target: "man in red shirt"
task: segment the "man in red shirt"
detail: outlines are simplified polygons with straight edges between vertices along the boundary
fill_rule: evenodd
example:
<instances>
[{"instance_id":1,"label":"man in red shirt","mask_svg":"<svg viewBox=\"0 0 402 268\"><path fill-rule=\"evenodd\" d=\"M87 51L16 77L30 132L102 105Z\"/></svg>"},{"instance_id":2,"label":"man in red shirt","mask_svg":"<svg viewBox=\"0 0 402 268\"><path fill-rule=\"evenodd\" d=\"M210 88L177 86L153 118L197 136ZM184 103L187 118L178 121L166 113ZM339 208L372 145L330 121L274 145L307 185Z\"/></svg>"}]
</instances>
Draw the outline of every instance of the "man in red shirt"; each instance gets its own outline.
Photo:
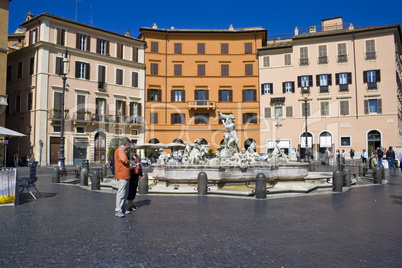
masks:
<instances>
[{"instance_id":1,"label":"man in red shirt","mask_svg":"<svg viewBox=\"0 0 402 268\"><path fill-rule=\"evenodd\" d=\"M116 212L115 216L121 218L125 216L125 203L127 198L129 186L130 172L130 162L127 156L125 151L129 148L129 144L128 140L122 140L119 147L115 150L114 154L115 178L117 181L118 186L118 190L116 196L116 206L115 210Z\"/></svg>"}]
</instances>

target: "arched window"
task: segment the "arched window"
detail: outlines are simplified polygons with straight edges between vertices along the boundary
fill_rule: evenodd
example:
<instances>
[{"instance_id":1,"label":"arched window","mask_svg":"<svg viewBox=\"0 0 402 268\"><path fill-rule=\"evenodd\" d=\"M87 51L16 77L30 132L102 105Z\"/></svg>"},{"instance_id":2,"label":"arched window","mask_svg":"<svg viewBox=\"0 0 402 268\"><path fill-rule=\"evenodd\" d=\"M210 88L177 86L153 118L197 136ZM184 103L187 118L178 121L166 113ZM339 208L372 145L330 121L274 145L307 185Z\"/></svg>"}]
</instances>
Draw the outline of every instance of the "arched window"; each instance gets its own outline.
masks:
<instances>
[{"instance_id":1,"label":"arched window","mask_svg":"<svg viewBox=\"0 0 402 268\"><path fill-rule=\"evenodd\" d=\"M150 140L149 139L149 143L156 144L161 142L157 139L155 138L154 138Z\"/></svg>"},{"instance_id":2,"label":"arched window","mask_svg":"<svg viewBox=\"0 0 402 268\"><path fill-rule=\"evenodd\" d=\"M250 138L248 139L244 142L244 148L247 150L250 145L254 142L255 142L255 140Z\"/></svg>"}]
</instances>

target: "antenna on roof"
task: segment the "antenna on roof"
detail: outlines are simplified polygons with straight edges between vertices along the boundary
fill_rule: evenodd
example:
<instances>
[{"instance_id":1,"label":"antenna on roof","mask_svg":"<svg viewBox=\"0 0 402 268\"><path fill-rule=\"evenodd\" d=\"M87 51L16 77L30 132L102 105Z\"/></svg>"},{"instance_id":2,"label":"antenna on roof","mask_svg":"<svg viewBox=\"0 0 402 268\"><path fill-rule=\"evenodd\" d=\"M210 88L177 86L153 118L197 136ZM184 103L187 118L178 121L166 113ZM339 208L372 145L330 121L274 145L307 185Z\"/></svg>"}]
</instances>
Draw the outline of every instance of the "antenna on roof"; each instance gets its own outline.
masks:
<instances>
[{"instance_id":1,"label":"antenna on roof","mask_svg":"<svg viewBox=\"0 0 402 268\"><path fill-rule=\"evenodd\" d=\"M83 1L84 0L73 0L74 3L75 1L75 21L77 21L77 17L78 7L78 2Z\"/></svg>"},{"instance_id":2,"label":"antenna on roof","mask_svg":"<svg viewBox=\"0 0 402 268\"><path fill-rule=\"evenodd\" d=\"M90 12L91 14L90 25L93 26L93 15L94 11L92 9L92 5L90 5Z\"/></svg>"}]
</instances>

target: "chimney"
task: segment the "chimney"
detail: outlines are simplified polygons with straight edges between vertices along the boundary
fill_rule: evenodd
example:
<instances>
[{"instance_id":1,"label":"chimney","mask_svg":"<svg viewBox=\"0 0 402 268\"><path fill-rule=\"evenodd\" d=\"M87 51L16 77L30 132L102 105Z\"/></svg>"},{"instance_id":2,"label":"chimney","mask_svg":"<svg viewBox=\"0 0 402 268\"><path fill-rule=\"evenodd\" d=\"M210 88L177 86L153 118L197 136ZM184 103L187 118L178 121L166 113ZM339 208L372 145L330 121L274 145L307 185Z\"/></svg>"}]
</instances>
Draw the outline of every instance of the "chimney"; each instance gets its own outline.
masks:
<instances>
[{"instance_id":1,"label":"chimney","mask_svg":"<svg viewBox=\"0 0 402 268\"><path fill-rule=\"evenodd\" d=\"M125 33L126 38L127 37L130 37L130 34L128 29Z\"/></svg>"},{"instance_id":2,"label":"chimney","mask_svg":"<svg viewBox=\"0 0 402 268\"><path fill-rule=\"evenodd\" d=\"M153 22L152 29L157 29L157 25L158 24L154 23Z\"/></svg>"},{"instance_id":3,"label":"chimney","mask_svg":"<svg viewBox=\"0 0 402 268\"><path fill-rule=\"evenodd\" d=\"M354 30L354 26L353 23L350 23L349 26L349 30Z\"/></svg>"},{"instance_id":4,"label":"chimney","mask_svg":"<svg viewBox=\"0 0 402 268\"><path fill-rule=\"evenodd\" d=\"M315 33L316 31L316 26L310 26L309 29L310 34L311 33Z\"/></svg>"},{"instance_id":5,"label":"chimney","mask_svg":"<svg viewBox=\"0 0 402 268\"><path fill-rule=\"evenodd\" d=\"M296 37L299 33L299 30L297 26L296 25L294 32L294 33Z\"/></svg>"},{"instance_id":6,"label":"chimney","mask_svg":"<svg viewBox=\"0 0 402 268\"><path fill-rule=\"evenodd\" d=\"M229 26L229 30L232 31L234 30L233 25L231 23Z\"/></svg>"},{"instance_id":7,"label":"chimney","mask_svg":"<svg viewBox=\"0 0 402 268\"><path fill-rule=\"evenodd\" d=\"M34 16L31 12L30 10L26 15L25 17L27 22L28 21L32 19L33 19Z\"/></svg>"}]
</instances>

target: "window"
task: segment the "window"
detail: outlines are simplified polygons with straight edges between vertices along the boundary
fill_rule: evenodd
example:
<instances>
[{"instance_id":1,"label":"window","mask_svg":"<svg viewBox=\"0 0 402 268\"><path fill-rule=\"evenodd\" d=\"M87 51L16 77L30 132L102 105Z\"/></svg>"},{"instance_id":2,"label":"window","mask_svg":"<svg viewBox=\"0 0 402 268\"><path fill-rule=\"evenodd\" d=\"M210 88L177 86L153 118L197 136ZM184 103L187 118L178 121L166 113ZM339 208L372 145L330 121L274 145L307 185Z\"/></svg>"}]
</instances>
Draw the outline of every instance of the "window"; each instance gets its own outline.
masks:
<instances>
[{"instance_id":1,"label":"window","mask_svg":"<svg viewBox=\"0 0 402 268\"><path fill-rule=\"evenodd\" d=\"M308 102L306 106L306 103L303 102L302 105L302 117L305 117L306 115L306 108L307 110L307 116L310 116L310 103Z\"/></svg>"},{"instance_id":2,"label":"window","mask_svg":"<svg viewBox=\"0 0 402 268\"><path fill-rule=\"evenodd\" d=\"M132 50L132 61L137 62L138 62L139 58L139 48L137 47L133 47Z\"/></svg>"},{"instance_id":3,"label":"window","mask_svg":"<svg viewBox=\"0 0 402 268\"><path fill-rule=\"evenodd\" d=\"M195 90L194 93L194 98L197 102L196 101L197 105L206 105L206 101L202 101L205 100L209 100L209 91L207 90Z\"/></svg>"},{"instance_id":4,"label":"window","mask_svg":"<svg viewBox=\"0 0 402 268\"><path fill-rule=\"evenodd\" d=\"M124 45L125 44L117 43L116 44L116 57L122 59L123 59Z\"/></svg>"},{"instance_id":5,"label":"window","mask_svg":"<svg viewBox=\"0 0 402 268\"><path fill-rule=\"evenodd\" d=\"M366 47L365 58L366 60L375 59L376 57L375 44L375 40L366 40L365 45L366 43Z\"/></svg>"},{"instance_id":6,"label":"window","mask_svg":"<svg viewBox=\"0 0 402 268\"><path fill-rule=\"evenodd\" d=\"M115 128L114 134L117 135L122 135L123 133L123 129L119 128Z\"/></svg>"},{"instance_id":7,"label":"window","mask_svg":"<svg viewBox=\"0 0 402 268\"><path fill-rule=\"evenodd\" d=\"M291 54L285 54L284 57L284 65L286 66L290 66L292 64L291 61Z\"/></svg>"},{"instance_id":8,"label":"window","mask_svg":"<svg viewBox=\"0 0 402 268\"><path fill-rule=\"evenodd\" d=\"M151 52L154 53L158 53L158 43L156 42L151 42Z\"/></svg>"},{"instance_id":9,"label":"window","mask_svg":"<svg viewBox=\"0 0 402 268\"><path fill-rule=\"evenodd\" d=\"M85 133L85 127L76 127L76 133Z\"/></svg>"},{"instance_id":10,"label":"window","mask_svg":"<svg viewBox=\"0 0 402 268\"><path fill-rule=\"evenodd\" d=\"M27 109L28 111L32 110L33 98L33 93L31 92L30 91L27 95Z\"/></svg>"},{"instance_id":11,"label":"window","mask_svg":"<svg viewBox=\"0 0 402 268\"><path fill-rule=\"evenodd\" d=\"M101 54L102 55L109 55L109 47L110 49L109 41L102 39L97 39L97 53Z\"/></svg>"},{"instance_id":12,"label":"window","mask_svg":"<svg viewBox=\"0 0 402 268\"><path fill-rule=\"evenodd\" d=\"M185 102L185 90L172 90L171 93L171 102Z\"/></svg>"},{"instance_id":13,"label":"window","mask_svg":"<svg viewBox=\"0 0 402 268\"><path fill-rule=\"evenodd\" d=\"M17 67L17 77L18 79L22 77L22 62L18 62Z\"/></svg>"},{"instance_id":14,"label":"window","mask_svg":"<svg viewBox=\"0 0 402 268\"><path fill-rule=\"evenodd\" d=\"M90 40L89 36L85 35L86 34L81 34L77 33L77 44L76 48L82 50L86 51L90 51Z\"/></svg>"},{"instance_id":15,"label":"window","mask_svg":"<svg viewBox=\"0 0 402 268\"><path fill-rule=\"evenodd\" d=\"M36 43L37 41L37 29L34 29L30 31L29 34L29 45L32 45Z\"/></svg>"},{"instance_id":16,"label":"window","mask_svg":"<svg viewBox=\"0 0 402 268\"><path fill-rule=\"evenodd\" d=\"M329 116L329 102L327 101L322 101L320 104L321 117L322 116Z\"/></svg>"},{"instance_id":17,"label":"window","mask_svg":"<svg viewBox=\"0 0 402 268\"><path fill-rule=\"evenodd\" d=\"M123 85L123 70L121 69L116 69L116 84L119 85Z\"/></svg>"},{"instance_id":18,"label":"window","mask_svg":"<svg viewBox=\"0 0 402 268\"><path fill-rule=\"evenodd\" d=\"M352 74L350 73L337 73L336 76L336 85L339 85L339 90L342 91L348 91L348 85L352 83Z\"/></svg>"},{"instance_id":19,"label":"window","mask_svg":"<svg viewBox=\"0 0 402 268\"><path fill-rule=\"evenodd\" d=\"M172 113L171 116L171 124L185 124L185 114L183 113Z\"/></svg>"},{"instance_id":20,"label":"window","mask_svg":"<svg viewBox=\"0 0 402 268\"><path fill-rule=\"evenodd\" d=\"M293 107L291 106L287 106L286 109L286 117L290 118L293 117Z\"/></svg>"},{"instance_id":21,"label":"window","mask_svg":"<svg viewBox=\"0 0 402 268\"><path fill-rule=\"evenodd\" d=\"M180 43L175 43L174 46L174 54L182 54L182 44Z\"/></svg>"},{"instance_id":22,"label":"window","mask_svg":"<svg viewBox=\"0 0 402 268\"><path fill-rule=\"evenodd\" d=\"M263 67L270 67L270 56L264 56L263 59Z\"/></svg>"},{"instance_id":23,"label":"window","mask_svg":"<svg viewBox=\"0 0 402 268\"><path fill-rule=\"evenodd\" d=\"M252 54L252 43L245 43L245 54Z\"/></svg>"},{"instance_id":24,"label":"window","mask_svg":"<svg viewBox=\"0 0 402 268\"><path fill-rule=\"evenodd\" d=\"M205 66L204 64L200 64L197 66L198 72L198 76L205 76Z\"/></svg>"},{"instance_id":25,"label":"window","mask_svg":"<svg viewBox=\"0 0 402 268\"><path fill-rule=\"evenodd\" d=\"M232 102L233 100L233 95L232 97L233 93L232 90L219 90L219 102Z\"/></svg>"},{"instance_id":26,"label":"window","mask_svg":"<svg viewBox=\"0 0 402 268\"><path fill-rule=\"evenodd\" d=\"M203 43L198 43L197 46L197 53L200 54L205 54L205 44Z\"/></svg>"},{"instance_id":27,"label":"window","mask_svg":"<svg viewBox=\"0 0 402 268\"><path fill-rule=\"evenodd\" d=\"M87 63L76 61L76 78L89 79L90 75L89 77L90 66L89 63Z\"/></svg>"},{"instance_id":28,"label":"window","mask_svg":"<svg viewBox=\"0 0 402 268\"><path fill-rule=\"evenodd\" d=\"M222 43L221 46L221 54L229 54L228 49L228 45L230 45L226 43Z\"/></svg>"},{"instance_id":29,"label":"window","mask_svg":"<svg viewBox=\"0 0 402 268\"><path fill-rule=\"evenodd\" d=\"M150 123L153 124L158 124L158 113L150 113Z\"/></svg>"},{"instance_id":30,"label":"window","mask_svg":"<svg viewBox=\"0 0 402 268\"><path fill-rule=\"evenodd\" d=\"M309 65L308 54L308 48L306 47L301 47L300 50L300 65Z\"/></svg>"},{"instance_id":31,"label":"window","mask_svg":"<svg viewBox=\"0 0 402 268\"><path fill-rule=\"evenodd\" d=\"M298 87L301 88L302 88L302 93L309 93L309 89L313 84L312 79L312 75L306 75L304 76L298 76Z\"/></svg>"},{"instance_id":32,"label":"window","mask_svg":"<svg viewBox=\"0 0 402 268\"><path fill-rule=\"evenodd\" d=\"M345 116L345 115L349 115L349 101L347 100L341 100L340 103L340 115Z\"/></svg>"},{"instance_id":33,"label":"window","mask_svg":"<svg viewBox=\"0 0 402 268\"><path fill-rule=\"evenodd\" d=\"M158 75L158 64L156 63L152 63L150 64L151 66L151 75Z\"/></svg>"},{"instance_id":34,"label":"window","mask_svg":"<svg viewBox=\"0 0 402 268\"><path fill-rule=\"evenodd\" d=\"M194 120L195 124L209 124L209 114L207 113L195 113L194 116Z\"/></svg>"},{"instance_id":35,"label":"window","mask_svg":"<svg viewBox=\"0 0 402 268\"><path fill-rule=\"evenodd\" d=\"M325 45L320 45L318 46L319 54L318 63L320 64L324 64L328 63L327 50L327 46Z\"/></svg>"},{"instance_id":36,"label":"window","mask_svg":"<svg viewBox=\"0 0 402 268\"><path fill-rule=\"evenodd\" d=\"M265 107L264 110L264 117L266 118L270 118L271 116L271 108L269 107Z\"/></svg>"},{"instance_id":37,"label":"window","mask_svg":"<svg viewBox=\"0 0 402 268\"><path fill-rule=\"evenodd\" d=\"M255 103L256 99L256 90L254 89L251 89L247 90L243 90L243 95L242 97L243 101L254 101Z\"/></svg>"},{"instance_id":38,"label":"window","mask_svg":"<svg viewBox=\"0 0 402 268\"><path fill-rule=\"evenodd\" d=\"M272 94L273 94L273 83L265 83L261 85L261 95Z\"/></svg>"},{"instance_id":39,"label":"window","mask_svg":"<svg viewBox=\"0 0 402 268\"><path fill-rule=\"evenodd\" d=\"M64 66L63 62L63 58L59 57L56 57L55 70L55 74L60 75L64 74L63 73Z\"/></svg>"},{"instance_id":40,"label":"window","mask_svg":"<svg viewBox=\"0 0 402 268\"><path fill-rule=\"evenodd\" d=\"M222 66L221 64L221 76L229 76L229 65L227 65L223 64Z\"/></svg>"},{"instance_id":41,"label":"window","mask_svg":"<svg viewBox=\"0 0 402 268\"><path fill-rule=\"evenodd\" d=\"M96 117L95 117L97 121L105 121L106 107L106 99L100 98L96 98Z\"/></svg>"},{"instance_id":42,"label":"window","mask_svg":"<svg viewBox=\"0 0 402 268\"><path fill-rule=\"evenodd\" d=\"M180 64L175 64L174 67L174 76L182 76L182 65Z\"/></svg>"},{"instance_id":43,"label":"window","mask_svg":"<svg viewBox=\"0 0 402 268\"><path fill-rule=\"evenodd\" d=\"M294 93L295 91L295 87L294 82L284 82L282 83L283 87L282 89L283 89L282 93Z\"/></svg>"},{"instance_id":44,"label":"window","mask_svg":"<svg viewBox=\"0 0 402 268\"><path fill-rule=\"evenodd\" d=\"M337 61L340 62L347 62L348 60L347 58L346 43L341 43L337 45L338 51Z\"/></svg>"},{"instance_id":45,"label":"window","mask_svg":"<svg viewBox=\"0 0 402 268\"><path fill-rule=\"evenodd\" d=\"M79 120L85 120L85 96L83 95L77 95L77 114L76 119Z\"/></svg>"},{"instance_id":46,"label":"window","mask_svg":"<svg viewBox=\"0 0 402 268\"><path fill-rule=\"evenodd\" d=\"M53 125L53 132L61 132L61 126L59 125Z\"/></svg>"},{"instance_id":47,"label":"window","mask_svg":"<svg viewBox=\"0 0 402 268\"><path fill-rule=\"evenodd\" d=\"M105 89L106 87L105 81L106 73L106 67L101 65L99 65L98 68L98 88L101 89Z\"/></svg>"},{"instance_id":48,"label":"window","mask_svg":"<svg viewBox=\"0 0 402 268\"><path fill-rule=\"evenodd\" d=\"M319 85L320 89L320 93L327 92L329 92L329 86L332 85L332 75L330 74L321 74L316 76L316 82L318 87Z\"/></svg>"},{"instance_id":49,"label":"window","mask_svg":"<svg viewBox=\"0 0 402 268\"><path fill-rule=\"evenodd\" d=\"M380 70L371 70L369 71L364 71L363 73L363 77L364 83L368 83L367 84L368 89L377 89L378 85L377 86L377 82L380 82L381 80Z\"/></svg>"},{"instance_id":50,"label":"window","mask_svg":"<svg viewBox=\"0 0 402 268\"><path fill-rule=\"evenodd\" d=\"M282 118L283 116L283 107L281 106L274 106L274 114L275 118Z\"/></svg>"},{"instance_id":51,"label":"window","mask_svg":"<svg viewBox=\"0 0 402 268\"><path fill-rule=\"evenodd\" d=\"M65 29L57 28L57 39L56 41L58 45L65 46L65 37L66 31Z\"/></svg>"},{"instance_id":52,"label":"window","mask_svg":"<svg viewBox=\"0 0 402 268\"><path fill-rule=\"evenodd\" d=\"M124 122L125 117L126 113L126 102L121 100L116 100L116 107L115 114L117 123L118 122Z\"/></svg>"},{"instance_id":53,"label":"window","mask_svg":"<svg viewBox=\"0 0 402 268\"><path fill-rule=\"evenodd\" d=\"M8 83L9 82L12 80L12 67L13 66L9 65L7 67L7 79L6 77Z\"/></svg>"},{"instance_id":54,"label":"window","mask_svg":"<svg viewBox=\"0 0 402 268\"><path fill-rule=\"evenodd\" d=\"M132 72L132 87L138 88L138 81L139 83L138 78L139 77L137 72Z\"/></svg>"},{"instance_id":55,"label":"window","mask_svg":"<svg viewBox=\"0 0 402 268\"><path fill-rule=\"evenodd\" d=\"M35 58L33 57L30 58L29 67L29 75L33 75L34 73L34 68Z\"/></svg>"},{"instance_id":56,"label":"window","mask_svg":"<svg viewBox=\"0 0 402 268\"><path fill-rule=\"evenodd\" d=\"M16 96L15 108L15 112L17 113L21 112L21 96L19 95Z\"/></svg>"},{"instance_id":57,"label":"window","mask_svg":"<svg viewBox=\"0 0 402 268\"><path fill-rule=\"evenodd\" d=\"M63 96L61 92L54 92L53 98L53 118L57 119L61 119L62 115L62 98Z\"/></svg>"},{"instance_id":58,"label":"window","mask_svg":"<svg viewBox=\"0 0 402 268\"><path fill-rule=\"evenodd\" d=\"M161 90L157 89L148 89L148 96L147 100L150 101L161 101Z\"/></svg>"},{"instance_id":59,"label":"window","mask_svg":"<svg viewBox=\"0 0 402 268\"><path fill-rule=\"evenodd\" d=\"M370 99L368 100L364 100L364 104L365 114L381 114L382 112L382 99Z\"/></svg>"},{"instance_id":60,"label":"window","mask_svg":"<svg viewBox=\"0 0 402 268\"><path fill-rule=\"evenodd\" d=\"M141 103L134 102L130 102L130 109L129 113L130 117L130 123L141 123L140 119L136 117L141 117L142 113L142 107Z\"/></svg>"},{"instance_id":61,"label":"window","mask_svg":"<svg viewBox=\"0 0 402 268\"><path fill-rule=\"evenodd\" d=\"M133 129L132 128L130 133L133 137L134 136L138 135L138 130Z\"/></svg>"},{"instance_id":62,"label":"window","mask_svg":"<svg viewBox=\"0 0 402 268\"><path fill-rule=\"evenodd\" d=\"M351 145L351 137L340 137L341 141L341 147L350 147Z\"/></svg>"},{"instance_id":63,"label":"window","mask_svg":"<svg viewBox=\"0 0 402 268\"><path fill-rule=\"evenodd\" d=\"M243 113L243 124L257 124L257 113Z\"/></svg>"},{"instance_id":64,"label":"window","mask_svg":"<svg viewBox=\"0 0 402 268\"><path fill-rule=\"evenodd\" d=\"M253 75L253 65L251 64L245 64L245 74L246 76L250 76Z\"/></svg>"}]
</instances>

